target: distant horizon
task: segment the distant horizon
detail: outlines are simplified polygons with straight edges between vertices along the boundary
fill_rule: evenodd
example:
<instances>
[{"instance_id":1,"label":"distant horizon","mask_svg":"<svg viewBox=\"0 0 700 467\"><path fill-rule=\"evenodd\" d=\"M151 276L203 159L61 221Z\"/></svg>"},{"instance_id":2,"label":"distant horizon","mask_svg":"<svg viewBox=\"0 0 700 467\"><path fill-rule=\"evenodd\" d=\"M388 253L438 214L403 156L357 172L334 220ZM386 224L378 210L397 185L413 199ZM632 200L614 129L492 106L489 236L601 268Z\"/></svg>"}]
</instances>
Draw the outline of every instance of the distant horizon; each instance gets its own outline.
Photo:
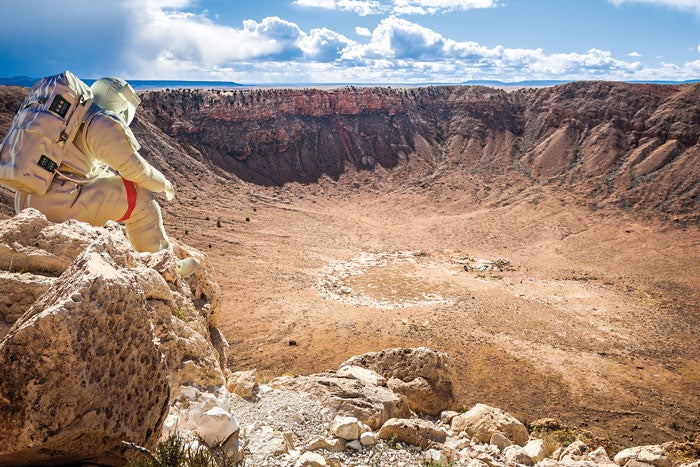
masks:
<instances>
[{"instance_id":1,"label":"distant horizon","mask_svg":"<svg viewBox=\"0 0 700 467\"><path fill-rule=\"evenodd\" d=\"M430 86L454 86L471 85L517 87L547 87L576 82L621 82L631 84L646 84L675 85L692 84L700 82L700 78L680 81L668 80L611 80L601 79L597 80L587 79L555 80L534 80L504 81L496 79L485 79L469 80L461 82L389 83L313 82L265 83L242 83L231 81L181 79L132 79L128 82L137 90L161 89L178 86L183 88L202 89L208 86L216 88L250 88L311 87L345 87L349 86L360 87L409 87L416 88ZM11 86L30 87L41 78L35 78L23 75L8 77L0 77L0 85ZM89 85L97 79L87 78L82 80Z\"/></svg>"}]
</instances>

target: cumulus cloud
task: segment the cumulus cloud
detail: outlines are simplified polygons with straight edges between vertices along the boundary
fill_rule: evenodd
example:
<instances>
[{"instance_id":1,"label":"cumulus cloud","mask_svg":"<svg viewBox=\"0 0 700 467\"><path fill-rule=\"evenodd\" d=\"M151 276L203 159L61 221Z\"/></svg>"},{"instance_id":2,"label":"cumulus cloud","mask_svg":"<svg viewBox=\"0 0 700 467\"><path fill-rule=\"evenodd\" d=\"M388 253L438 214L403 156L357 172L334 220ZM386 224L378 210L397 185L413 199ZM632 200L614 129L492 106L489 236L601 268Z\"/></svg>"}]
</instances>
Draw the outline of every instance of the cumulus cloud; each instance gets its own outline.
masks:
<instances>
[{"instance_id":1,"label":"cumulus cloud","mask_svg":"<svg viewBox=\"0 0 700 467\"><path fill-rule=\"evenodd\" d=\"M312 29L309 34L304 36L299 39L299 47L304 53L304 58L312 61L331 62L337 59L346 48L356 45L355 42L338 33L323 27L322 29Z\"/></svg>"},{"instance_id":2,"label":"cumulus cloud","mask_svg":"<svg viewBox=\"0 0 700 467\"><path fill-rule=\"evenodd\" d=\"M358 26L358 27L355 28L355 33L360 36L367 37L371 37L372 33L371 32L368 28ZM700 50L700 45L699 48Z\"/></svg>"},{"instance_id":3,"label":"cumulus cloud","mask_svg":"<svg viewBox=\"0 0 700 467\"><path fill-rule=\"evenodd\" d=\"M663 7L666 7L683 11L694 11L695 13L700 15L700 2L697 0L608 0L612 3L617 6L628 3L635 3L646 4Z\"/></svg>"},{"instance_id":4,"label":"cumulus cloud","mask_svg":"<svg viewBox=\"0 0 700 467\"><path fill-rule=\"evenodd\" d=\"M628 53L627 56L636 58L641 57L641 54L635 51Z\"/></svg>"},{"instance_id":5,"label":"cumulus cloud","mask_svg":"<svg viewBox=\"0 0 700 467\"><path fill-rule=\"evenodd\" d=\"M352 12L362 16L380 14L407 15L431 15L463 10L490 8L498 6L498 0L295 0L294 5Z\"/></svg>"},{"instance_id":6,"label":"cumulus cloud","mask_svg":"<svg viewBox=\"0 0 700 467\"><path fill-rule=\"evenodd\" d=\"M387 6L381 2L376 0L295 0L293 4L304 7L311 7L352 12L361 16L385 13L387 12Z\"/></svg>"},{"instance_id":7,"label":"cumulus cloud","mask_svg":"<svg viewBox=\"0 0 700 467\"><path fill-rule=\"evenodd\" d=\"M492 8L498 6L497 0L393 0L393 4L392 13L399 15L431 15L451 12L461 10Z\"/></svg>"}]
</instances>

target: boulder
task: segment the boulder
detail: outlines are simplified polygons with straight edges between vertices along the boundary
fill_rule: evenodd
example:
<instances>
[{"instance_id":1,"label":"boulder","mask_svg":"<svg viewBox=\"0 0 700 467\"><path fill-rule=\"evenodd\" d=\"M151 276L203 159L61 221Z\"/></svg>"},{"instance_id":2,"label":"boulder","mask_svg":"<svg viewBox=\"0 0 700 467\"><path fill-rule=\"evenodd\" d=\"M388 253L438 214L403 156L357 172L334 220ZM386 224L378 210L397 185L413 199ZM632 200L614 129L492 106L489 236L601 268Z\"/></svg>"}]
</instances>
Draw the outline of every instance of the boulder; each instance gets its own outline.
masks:
<instances>
[{"instance_id":1,"label":"boulder","mask_svg":"<svg viewBox=\"0 0 700 467\"><path fill-rule=\"evenodd\" d=\"M206 295L216 291L216 286L207 283L211 275L207 263L191 278L199 289L195 299L190 283L182 280L175 268L176 257L171 250L149 253L135 253L118 223L108 223L104 229L73 221L60 224L49 223L39 212L30 209L0 224L0 263L5 270L1 282L28 283L26 290L35 289L25 303L34 302L27 309L12 312L13 326L0 343L0 434L0 464L80 463L85 462L113 465L124 463L124 441L152 449L161 437L165 419L170 419L180 432L186 424L193 430L197 427L191 403L181 396L188 388L223 388L224 378L217 353L210 341L212 303L219 298ZM38 276L47 277L46 283L39 283ZM22 272L14 271L15 265L21 265ZM217 404L209 404L200 414Z\"/></svg>"},{"instance_id":2,"label":"boulder","mask_svg":"<svg viewBox=\"0 0 700 467\"><path fill-rule=\"evenodd\" d=\"M125 237L111 230L99 237L86 249L54 284L15 324L8 335L0 343L0 420L0 463L82 462L113 464L121 457L121 441L128 441L147 447L153 447L160 436L160 429L168 409L169 393L167 367L157 346L151 319L157 313L148 291L159 286L143 283L146 271L136 271L137 262Z\"/></svg>"},{"instance_id":3,"label":"boulder","mask_svg":"<svg viewBox=\"0 0 700 467\"><path fill-rule=\"evenodd\" d=\"M468 411L453 418L451 426L455 432L463 431L475 438L482 443L488 443L492 435L497 432L504 433L511 441L523 447L528 440L529 434L525 426L513 416L500 409L491 407L484 404L477 404Z\"/></svg>"},{"instance_id":4,"label":"boulder","mask_svg":"<svg viewBox=\"0 0 700 467\"><path fill-rule=\"evenodd\" d=\"M514 443L509 439L503 433L497 432L491 435L489 442L489 444L494 445L500 450L503 451L506 447L510 446Z\"/></svg>"},{"instance_id":5,"label":"boulder","mask_svg":"<svg viewBox=\"0 0 700 467\"><path fill-rule=\"evenodd\" d=\"M504 463L506 467L514 467L520 465L524 465L529 466L534 465L533 459L526 453L522 447L515 445L507 446L503 451Z\"/></svg>"},{"instance_id":6,"label":"boulder","mask_svg":"<svg viewBox=\"0 0 700 467\"><path fill-rule=\"evenodd\" d=\"M324 449L331 452L339 452L345 449L346 441L338 438L329 439L320 437L313 440L307 447L307 451L312 451L320 449Z\"/></svg>"},{"instance_id":7,"label":"boulder","mask_svg":"<svg viewBox=\"0 0 700 467\"><path fill-rule=\"evenodd\" d=\"M357 379L367 385L384 386L386 385L386 378L369 369L353 365L345 365L340 367L337 373L338 377Z\"/></svg>"},{"instance_id":8,"label":"boulder","mask_svg":"<svg viewBox=\"0 0 700 467\"><path fill-rule=\"evenodd\" d=\"M243 398L252 400L255 398L255 394L258 388L257 375L257 369L233 372L227 377L227 389L231 392L236 394Z\"/></svg>"},{"instance_id":9,"label":"boulder","mask_svg":"<svg viewBox=\"0 0 700 467\"><path fill-rule=\"evenodd\" d=\"M331 432L337 437L347 441L358 440L360 436L360 428L358 419L354 417L340 416L336 416L331 423Z\"/></svg>"},{"instance_id":10,"label":"boulder","mask_svg":"<svg viewBox=\"0 0 700 467\"><path fill-rule=\"evenodd\" d=\"M540 462L542 460L546 457L548 452L546 444L544 440L540 439L534 439L528 441L523 448L523 452L532 459L534 463Z\"/></svg>"},{"instance_id":11,"label":"boulder","mask_svg":"<svg viewBox=\"0 0 700 467\"><path fill-rule=\"evenodd\" d=\"M659 445L647 445L628 448L621 451L614 456L614 462L622 466L628 465L631 462L635 461L639 463L651 465L658 467L671 467L671 461L664 453L663 448Z\"/></svg>"},{"instance_id":12,"label":"boulder","mask_svg":"<svg viewBox=\"0 0 700 467\"><path fill-rule=\"evenodd\" d=\"M99 230L86 224L70 220L63 226L49 222L40 212L34 209L28 209L14 217L0 222L0 338L5 336L14 322L20 318L42 294L49 289L57 277L61 275L80 252L99 235Z\"/></svg>"},{"instance_id":13,"label":"boulder","mask_svg":"<svg viewBox=\"0 0 700 467\"><path fill-rule=\"evenodd\" d=\"M278 389L286 389L306 393L317 400L328 409L328 418L332 420L337 415L353 416L374 430L379 429L389 418L406 418L411 416L411 411L403 397L384 387L368 385L356 379L340 378L330 371L314 375L277 378L270 383L271 387Z\"/></svg>"},{"instance_id":14,"label":"boulder","mask_svg":"<svg viewBox=\"0 0 700 467\"><path fill-rule=\"evenodd\" d=\"M324 467L329 465L324 457L319 454L311 452L306 452L302 454L295 464L295 467Z\"/></svg>"},{"instance_id":15,"label":"boulder","mask_svg":"<svg viewBox=\"0 0 700 467\"><path fill-rule=\"evenodd\" d=\"M27 272L52 277L59 277L80 253L101 234L101 229L73 220L58 224L48 221L45 216L35 209L29 208L10 219L5 220L0 223L0 270L18 272Z\"/></svg>"},{"instance_id":16,"label":"boulder","mask_svg":"<svg viewBox=\"0 0 700 467\"><path fill-rule=\"evenodd\" d=\"M376 444L377 442L377 436L375 433L371 432L366 432L361 434L359 439L360 443L364 446L371 446Z\"/></svg>"},{"instance_id":17,"label":"boulder","mask_svg":"<svg viewBox=\"0 0 700 467\"><path fill-rule=\"evenodd\" d=\"M340 367L348 365L367 368L388 379L387 386L393 391L404 396L410 408L417 412L435 416L439 416L442 411L450 407L454 401L452 377L447 364L447 354L421 347L419 348L396 348L355 356L343 363Z\"/></svg>"},{"instance_id":18,"label":"boulder","mask_svg":"<svg viewBox=\"0 0 700 467\"><path fill-rule=\"evenodd\" d=\"M394 418L389 420L383 425L378 434L378 438L386 440L392 439L409 444L421 447L426 448L436 443L444 443L447 437L446 432L432 423L428 421L420 419L398 419Z\"/></svg>"},{"instance_id":19,"label":"boulder","mask_svg":"<svg viewBox=\"0 0 700 467\"><path fill-rule=\"evenodd\" d=\"M213 407L198 417L197 424L195 432L208 446L213 447L218 446L225 442L231 435L238 431L239 427L237 420L227 411L219 407Z\"/></svg>"}]
</instances>

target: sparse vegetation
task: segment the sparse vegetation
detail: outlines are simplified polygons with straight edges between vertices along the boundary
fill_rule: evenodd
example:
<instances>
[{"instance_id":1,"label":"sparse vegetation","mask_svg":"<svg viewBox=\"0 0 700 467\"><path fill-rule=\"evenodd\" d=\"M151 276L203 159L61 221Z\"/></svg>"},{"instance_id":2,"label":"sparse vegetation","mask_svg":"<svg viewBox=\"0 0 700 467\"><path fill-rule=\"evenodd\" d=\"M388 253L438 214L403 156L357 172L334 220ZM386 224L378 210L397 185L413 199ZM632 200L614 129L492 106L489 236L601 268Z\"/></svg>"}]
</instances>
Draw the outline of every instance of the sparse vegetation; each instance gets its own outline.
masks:
<instances>
[{"instance_id":1,"label":"sparse vegetation","mask_svg":"<svg viewBox=\"0 0 700 467\"><path fill-rule=\"evenodd\" d=\"M181 320L186 321L188 316L187 311L185 308L177 307L172 310L172 315Z\"/></svg>"},{"instance_id":2,"label":"sparse vegetation","mask_svg":"<svg viewBox=\"0 0 700 467\"><path fill-rule=\"evenodd\" d=\"M193 446L177 435L173 435L160 442L152 452L140 447L127 443L136 453L128 460L127 467L234 467L239 464L232 461L221 449L211 450L203 446Z\"/></svg>"},{"instance_id":3,"label":"sparse vegetation","mask_svg":"<svg viewBox=\"0 0 700 467\"><path fill-rule=\"evenodd\" d=\"M577 434L566 427L562 426L554 420L548 419L530 424L525 424L532 437L538 438L544 440L548 451L549 456L559 447L566 447L578 439Z\"/></svg>"}]
</instances>

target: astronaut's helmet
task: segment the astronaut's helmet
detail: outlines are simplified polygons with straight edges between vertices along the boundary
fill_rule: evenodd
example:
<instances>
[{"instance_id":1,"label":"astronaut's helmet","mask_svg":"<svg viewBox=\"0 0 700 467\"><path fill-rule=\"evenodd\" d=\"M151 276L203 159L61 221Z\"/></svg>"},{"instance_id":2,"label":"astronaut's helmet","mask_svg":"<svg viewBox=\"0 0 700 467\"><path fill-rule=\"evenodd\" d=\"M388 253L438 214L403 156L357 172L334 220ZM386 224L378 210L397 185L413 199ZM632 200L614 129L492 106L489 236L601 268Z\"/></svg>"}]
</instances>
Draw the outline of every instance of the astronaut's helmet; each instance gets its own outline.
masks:
<instances>
[{"instance_id":1,"label":"astronaut's helmet","mask_svg":"<svg viewBox=\"0 0 700 467\"><path fill-rule=\"evenodd\" d=\"M93 94L93 101L103 109L114 111L128 126L132 122L137 108L141 101L130 84L121 78L113 77L107 77L96 80L91 86L91 90Z\"/></svg>"}]
</instances>

